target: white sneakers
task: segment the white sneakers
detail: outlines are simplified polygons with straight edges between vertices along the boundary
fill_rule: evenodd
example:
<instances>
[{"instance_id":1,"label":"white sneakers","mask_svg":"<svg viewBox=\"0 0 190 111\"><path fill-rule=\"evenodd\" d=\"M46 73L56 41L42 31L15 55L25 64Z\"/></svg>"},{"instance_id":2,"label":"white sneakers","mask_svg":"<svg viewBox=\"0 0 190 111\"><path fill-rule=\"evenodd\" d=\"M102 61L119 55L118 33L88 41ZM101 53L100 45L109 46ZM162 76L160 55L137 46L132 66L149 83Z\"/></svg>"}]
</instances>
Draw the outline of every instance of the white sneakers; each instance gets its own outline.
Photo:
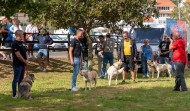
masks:
<instances>
[{"instance_id":1,"label":"white sneakers","mask_svg":"<svg viewBox=\"0 0 190 111\"><path fill-rule=\"evenodd\" d=\"M44 68L43 71L44 72L48 71Z\"/></svg>"},{"instance_id":2,"label":"white sneakers","mask_svg":"<svg viewBox=\"0 0 190 111\"><path fill-rule=\"evenodd\" d=\"M73 91L78 91L79 89L75 87L74 87L70 90Z\"/></svg>"},{"instance_id":3,"label":"white sneakers","mask_svg":"<svg viewBox=\"0 0 190 111\"><path fill-rule=\"evenodd\" d=\"M40 67L35 68L38 70L42 70L40 71L46 72L47 70L45 67L44 69L39 66Z\"/></svg>"},{"instance_id":4,"label":"white sneakers","mask_svg":"<svg viewBox=\"0 0 190 111\"><path fill-rule=\"evenodd\" d=\"M40 66L35 69L39 70L43 70Z\"/></svg>"},{"instance_id":5,"label":"white sneakers","mask_svg":"<svg viewBox=\"0 0 190 111\"><path fill-rule=\"evenodd\" d=\"M149 78L149 75L147 75L147 78Z\"/></svg>"},{"instance_id":6,"label":"white sneakers","mask_svg":"<svg viewBox=\"0 0 190 111\"><path fill-rule=\"evenodd\" d=\"M12 96L13 99L17 99L17 96Z\"/></svg>"}]
</instances>

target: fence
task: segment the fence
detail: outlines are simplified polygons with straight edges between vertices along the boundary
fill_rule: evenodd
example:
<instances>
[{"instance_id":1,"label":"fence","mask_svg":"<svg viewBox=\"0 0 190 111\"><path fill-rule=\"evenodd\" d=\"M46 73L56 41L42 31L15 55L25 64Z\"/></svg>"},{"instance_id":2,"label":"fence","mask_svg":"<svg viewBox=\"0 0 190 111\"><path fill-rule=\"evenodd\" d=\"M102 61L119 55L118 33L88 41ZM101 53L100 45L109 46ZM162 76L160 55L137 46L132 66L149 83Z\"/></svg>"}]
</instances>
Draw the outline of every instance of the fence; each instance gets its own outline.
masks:
<instances>
[{"instance_id":1,"label":"fence","mask_svg":"<svg viewBox=\"0 0 190 111\"><path fill-rule=\"evenodd\" d=\"M49 47L48 50L48 61L49 59L49 51L52 50L63 51L67 51L68 53L68 59L69 57L69 48L71 39L71 35L74 35L72 34L49 34L52 35L66 35L68 39L68 41L53 41L53 43L67 43L68 44L68 48L53 48ZM91 39L92 39L93 43L97 43L96 38L97 40L98 35L90 35ZM119 37L121 36L116 35L118 36L113 35L117 38L116 40L116 44L117 44L115 48L116 49L118 49L119 41ZM25 41L25 43L33 44L36 43L40 43L37 41ZM12 43L12 41L0 41L0 44L5 43ZM11 47L10 49L0 49L0 51L12 51ZM37 51L40 49L27 49L27 51ZM24 33L24 39L26 36L26 34L39 34L37 33ZM10 33L13 34L15 33ZM111 36L113 36L112 34Z\"/></svg>"}]
</instances>

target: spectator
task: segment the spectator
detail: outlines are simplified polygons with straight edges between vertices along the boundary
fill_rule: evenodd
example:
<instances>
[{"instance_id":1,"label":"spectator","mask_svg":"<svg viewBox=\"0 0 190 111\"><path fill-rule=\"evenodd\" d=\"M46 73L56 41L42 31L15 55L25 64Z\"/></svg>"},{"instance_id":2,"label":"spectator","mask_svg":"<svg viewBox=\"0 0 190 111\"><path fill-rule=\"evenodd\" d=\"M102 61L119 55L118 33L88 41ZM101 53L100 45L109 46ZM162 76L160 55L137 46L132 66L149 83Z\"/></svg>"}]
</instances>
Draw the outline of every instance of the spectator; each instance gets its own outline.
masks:
<instances>
[{"instance_id":1,"label":"spectator","mask_svg":"<svg viewBox=\"0 0 190 111\"><path fill-rule=\"evenodd\" d=\"M47 57L49 44L50 46L53 42L54 41L50 38L49 34L48 36L46 30L42 29L39 36L35 36L32 38L39 41L39 49L37 57L37 62L38 60L39 67L38 67L35 69L42 70L44 72L48 71L47 70L48 61ZM45 64L43 68L42 67L41 62L41 58L43 58L45 62Z\"/></svg>"},{"instance_id":2,"label":"spectator","mask_svg":"<svg viewBox=\"0 0 190 111\"><path fill-rule=\"evenodd\" d=\"M10 33L6 39L6 41L11 42L13 41L13 34L11 34L12 32L11 33L10 28L13 24L12 23L12 19L11 19L9 20L8 21L8 29L9 33ZM12 43L7 43L5 44L6 48L10 48ZM8 51L7 50L7 55L10 57L6 57L10 59L11 59L11 55L10 54L12 53Z\"/></svg>"},{"instance_id":3,"label":"spectator","mask_svg":"<svg viewBox=\"0 0 190 111\"><path fill-rule=\"evenodd\" d=\"M170 64L169 61L169 53L172 51L169 51L169 47L170 41L168 39L167 34L164 34L164 41L160 42L159 47L159 55L160 53L159 60L159 64ZM166 73L167 78L169 76L167 72Z\"/></svg>"},{"instance_id":4,"label":"spectator","mask_svg":"<svg viewBox=\"0 0 190 111\"><path fill-rule=\"evenodd\" d=\"M16 95L17 84L18 82L18 87L19 89L19 84L20 84L24 76L24 69L26 65L27 67L28 62L26 50L25 44L23 43L24 39L23 32L22 30L17 30L15 33L16 38L12 45L12 49L13 61L13 65L14 75L12 84L13 98L17 98Z\"/></svg>"},{"instance_id":5,"label":"spectator","mask_svg":"<svg viewBox=\"0 0 190 111\"><path fill-rule=\"evenodd\" d=\"M107 68L108 60L110 64L111 67L113 65L114 59L113 50L114 52L115 41L110 38L111 37L110 33L107 33L106 36L106 41L103 42L103 50L104 54L102 55L104 55L103 59L103 63L102 74L100 78L104 79L106 70Z\"/></svg>"},{"instance_id":6,"label":"spectator","mask_svg":"<svg viewBox=\"0 0 190 111\"><path fill-rule=\"evenodd\" d=\"M98 74L100 79L101 75L102 69L102 64L103 58L100 54L99 56L99 52L101 52L102 51L103 53L103 46L104 38L104 37L105 36L101 35L99 36L99 40L97 44L96 45L96 49L95 54L97 55L98 63ZM102 52L102 56L103 54Z\"/></svg>"},{"instance_id":7,"label":"spectator","mask_svg":"<svg viewBox=\"0 0 190 111\"><path fill-rule=\"evenodd\" d=\"M173 35L173 41L170 37L170 42L169 49L172 50L173 50L173 55L175 67L176 68L175 75L175 85L173 91L180 91L180 86L181 88L182 91L187 91L187 88L186 83L184 77L184 70L187 59L186 61L186 50L185 52L186 45L184 39L183 40L180 36L180 33L179 32L175 32Z\"/></svg>"},{"instance_id":8,"label":"spectator","mask_svg":"<svg viewBox=\"0 0 190 111\"><path fill-rule=\"evenodd\" d=\"M18 30L23 30L21 26L19 25L20 23L21 22L17 19L13 19L13 24L10 28L10 32L11 31L14 33ZM15 39L16 38L15 34L13 34L13 38Z\"/></svg>"},{"instance_id":9,"label":"spectator","mask_svg":"<svg viewBox=\"0 0 190 111\"><path fill-rule=\"evenodd\" d=\"M9 31L8 28L7 23L7 19L5 18L3 18L2 22L2 26L1 30L8 31ZM6 41L7 38L9 34L7 33L2 33L2 38L3 40L1 41ZM4 46L5 46L5 43L1 44Z\"/></svg>"},{"instance_id":10,"label":"spectator","mask_svg":"<svg viewBox=\"0 0 190 111\"><path fill-rule=\"evenodd\" d=\"M70 48L69 50L69 54L72 67L73 65L73 70L72 83L72 87L71 91L77 91L80 89L76 88L76 83L77 75L78 75L81 64L81 62L83 66L84 64L82 54L82 44L80 40L81 39L82 39L83 32L81 31L83 30L78 29L77 32L76 36L71 42Z\"/></svg>"},{"instance_id":11,"label":"spectator","mask_svg":"<svg viewBox=\"0 0 190 111\"><path fill-rule=\"evenodd\" d=\"M25 31L26 33L30 33L32 34L27 34L25 39L27 40L25 41L33 41L33 34L31 33L38 33L38 30L37 25L36 27L32 21L29 25L28 24ZM33 54L33 50L32 50L34 46L34 45L35 44L31 43L26 44L28 45L28 50L29 48L28 54L28 58L35 58ZM31 50L31 51L30 52L30 50Z\"/></svg>"},{"instance_id":12,"label":"spectator","mask_svg":"<svg viewBox=\"0 0 190 111\"><path fill-rule=\"evenodd\" d=\"M139 54L139 61L141 59L142 66L143 72L143 78L144 78L146 74L148 78L149 76L149 74L147 64L147 60L154 60L153 52L152 49L149 44L149 40L147 39L144 40L144 44L145 45L141 46Z\"/></svg>"},{"instance_id":13,"label":"spectator","mask_svg":"<svg viewBox=\"0 0 190 111\"><path fill-rule=\"evenodd\" d=\"M82 51L84 64L84 69L87 70L88 68L88 50L87 39L85 35L84 35L82 39Z\"/></svg>"},{"instance_id":14,"label":"spectator","mask_svg":"<svg viewBox=\"0 0 190 111\"><path fill-rule=\"evenodd\" d=\"M128 68L128 64L130 67L132 79L132 82L135 83L136 83L135 78L134 70L135 66L134 62L136 61L137 51L136 44L134 40L128 37L128 33L126 30L122 35L124 39L123 40L122 39L118 48L118 58L121 63L122 60L124 67L123 75L123 79L122 83L125 83L126 72Z\"/></svg>"}]
</instances>

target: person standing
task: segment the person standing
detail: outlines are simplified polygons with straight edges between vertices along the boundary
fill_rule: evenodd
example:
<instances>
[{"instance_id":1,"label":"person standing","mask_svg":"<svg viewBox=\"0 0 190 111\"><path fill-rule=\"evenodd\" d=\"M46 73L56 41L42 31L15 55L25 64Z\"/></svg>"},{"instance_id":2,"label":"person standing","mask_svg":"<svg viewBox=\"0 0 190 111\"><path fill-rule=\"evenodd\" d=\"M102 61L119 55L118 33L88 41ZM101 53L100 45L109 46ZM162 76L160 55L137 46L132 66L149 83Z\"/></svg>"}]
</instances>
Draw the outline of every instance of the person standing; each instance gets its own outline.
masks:
<instances>
[{"instance_id":1,"label":"person standing","mask_svg":"<svg viewBox=\"0 0 190 111\"><path fill-rule=\"evenodd\" d=\"M44 72L48 71L47 70L48 61L47 57L49 44L50 46L53 42L54 41L50 38L49 34L48 36L46 30L42 29L40 32L40 35L39 36L35 36L33 37L34 39L39 41L39 49L37 57L37 62L38 60L39 67L38 67L35 69L42 70ZM45 62L45 64L43 68L42 69L41 58L43 58Z\"/></svg>"},{"instance_id":2,"label":"person standing","mask_svg":"<svg viewBox=\"0 0 190 111\"><path fill-rule=\"evenodd\" d=\"M36 27L32 21L29 25L28 24L25 31L26 33L30 33L31 34L27 34L25 39L27 40L25 41L33 41L33 35L32 37L33 33L38 33L37 25ZM34 45L35 44L31 43L26 44L28 45L28 50L29 48L28 54L28 58L35 58L33 54L33 50L32 50L34 46ZM31 51L30 52L30 50L31 50Z\"/></svg>"},{"instance_id":3,"label":"person standing","mask_svg":"<svg viewBox=\"0 0 190 111\"><path fill-rule=\"evenodd\" d=\"M7 22L7 18L3 18L2 21L2 26L1 30L8 31L10 31L8 29ZM6 41L7 38L9 34L7 33L2 33L2 41ZM2 43L3 46L5 46L5 43Z\"/></svg>"},{"instance_id":4,"label":"person standing","mask_svg":"<svg viewBox=\"0 0 190 111\"><path fill-rule=\"evenodd\" d=\"M164 34L164 41L160 42L159 47L159 55L160 53L159 60L159 64L170 64L169 61L169 55L170 51L169 48L170 40L169 42L167 34ZM167 72L166 74L167 78L169 76Z\"/></svg>"},{"instance_id":5,"label":"person standing","mask_svg":"<svg viewBox=\"0 0 190 111\"><path fill-rule=\"evenodd\" d=\"M122 74L123 74L123 79L122 83L125 83L126 73L126 72L128 68L128 64L130 67L132 79L132 81L134 84L135 82L136 84L134 71L135 65L134 61L135 62L136 61L137 51L136 44L134 40L128 37L128 33L126 30L122 35L124 39L123 40L122 39L118 48L118 60L121 62L123 62L124 68L124 70Z\"/></svg>"},{"instance_id":6,"label":"person standing","mask_svg":"<svg viewBox=\"0 0 190 111\"><path fill-rule=\"evenodd\" d=\"M98 73L99 79L101 77L102 67L103 55L103 51L102 47L103 49L104 36L102 35L99 36L99 41L96 45L95 55L96 54L97 55L98 63ZM100 56L101 51L102 53Z\"/></svg>"},{"instance_id":7,"label":"person standing","mask_svg":"<svg viewBox=\"0 0 190 111\"><path fill-rule=\"evenodd\" d=\"M145 45L141 46L139 53L139 61L141 59L143 74L143 78L144 78L146 74L148 78L149 76L148 68L147 64L147 60L154 60L153 52L151 46L149 44L149 40L147 39L144 40L144 44Z\"/></svg>"},{"instance_id":8,"label":"person standing","mask_svg":"<svg viewBox=\"0 0 190 111\"><path fill-rule=\"evenodd\" d=\"M23 30L21 26L20 24L19 26L20 22L18 19L13 19L13 24L10 28L9 30L14 33L16 32L18 30ZM16 38L15 34L13 34L13 38L15 39Z\"/></svg>"},{"instance_id":9,"label":"person standing","mask_svg":"<svg viewBox=\"0 0 190 111\"><path fill-rule=\"evenodd\" d=\"M82 54L82 44L80 40L81 39L82 39L83 32L81 31L83 30L78 29L76 33L76 37L72 40L70 45L69 54L72 67L73 65L73 69L72 84L71 82L72 87L71 91L77 91L80 89L76 88L76 82L77 76L79 72L79 70L81 66L81 64L84 65Z\"/></svg>"},{"instance_id":10,"label":"person standing","mask_svg":"<svg viewBox=\"0 0 190 111\"><path fill-rule=\"evenodd\" d=\"M17 30L15 33L16 38L12 45L12 49L13 63L13 67L14 75L12 85L13 96L11 97L16 98L18 97L16 97L17 87L17 82L18 84L18 89L19 87L19 86L24 76L24 70L26 65L27 67L28 61L26 50L25 44L23 43L24 39L24 34L23 36L24 32L21 30Z\"/></svg>"},{"instance_id":11,"label":"person standing","mask_svg":"<svg viewBox=\"0 0 190 111\"><path fill-rule=\"evenodd\" d=\"M110 64L111 67L113 65L114 59L113 50L114 52L115 41L111 39L111 37L110 33L107 33L106 36L106 41L103 42L103 48L102 46L103 50L103 56L104 54L103 59L103 63L102 74L100 78L103 79L104 79L106 70L107 68L108 60Z\"/></svg>"},{"instance_id":12,"label":"person standing","mask_svg":"<svg viewBox=\"0 0 190 111\"><path fill-rule=\"evenodd\" d=\"M180 33L179 32L175 32L173 35L173 41L170 37L170 42L169 49L172 50L173 50L173 55L175 67L176 68L175 73L175 85L173 91L180 91L180 87L181 87L181 91L186 91L188 90L186 84L184 77L184 70L187 59L186 58L186 50L185 52L186 45L184 39L183 40L180 36Z\"/></svg>"}]
</instances>

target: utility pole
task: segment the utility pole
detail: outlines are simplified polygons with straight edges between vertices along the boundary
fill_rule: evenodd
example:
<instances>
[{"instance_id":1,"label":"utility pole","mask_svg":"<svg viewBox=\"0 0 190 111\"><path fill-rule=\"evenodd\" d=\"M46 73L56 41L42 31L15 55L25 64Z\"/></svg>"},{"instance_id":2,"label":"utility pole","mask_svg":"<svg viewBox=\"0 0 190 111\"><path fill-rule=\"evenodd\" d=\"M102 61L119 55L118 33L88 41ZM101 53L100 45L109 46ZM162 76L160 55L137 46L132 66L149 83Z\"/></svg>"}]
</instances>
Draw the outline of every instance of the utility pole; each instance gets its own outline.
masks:
<instances>
[{"instance_id":1,"label":"utility pole","mask_svg":"<svg viewBox=\"0 0 190 111\"><path fill-rule=\"evenodd\" d=\"M180 15L181 17L180 10L180 0L178 0L178 9L179 19L180 21Z\"/></svg>"}]
</instances>

